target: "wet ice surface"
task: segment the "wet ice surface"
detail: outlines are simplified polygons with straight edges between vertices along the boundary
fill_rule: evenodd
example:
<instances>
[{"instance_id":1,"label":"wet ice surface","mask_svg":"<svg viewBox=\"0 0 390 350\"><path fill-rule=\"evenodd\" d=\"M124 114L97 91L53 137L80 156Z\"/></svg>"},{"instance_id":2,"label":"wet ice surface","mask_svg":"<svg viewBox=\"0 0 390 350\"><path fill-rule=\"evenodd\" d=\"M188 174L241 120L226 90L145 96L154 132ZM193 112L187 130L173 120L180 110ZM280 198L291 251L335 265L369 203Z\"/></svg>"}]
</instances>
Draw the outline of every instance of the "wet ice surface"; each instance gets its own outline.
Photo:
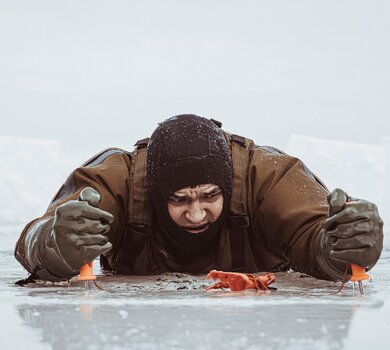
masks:
<instances>
[{"instance_id":1,"label":"wet ice surface","mask_svg":"<svg viewBox=\"0 0 390 350\"><path fill-rule=\"evenodd\" d=\"M385 250L379 263L371 273L373 281L364 283L366 295L362 296L348 283L341 294L333 295L340 284L313 279L300 273L277 273L275 285L279 290L268 292L245 291L233 293L221 291L204 292L204 288L211 284L202 277L182 274L167 274L145 277L123 276L98 276L98 284L108 291L100 291L93 287L87 294L83 288L83 284L77 281L57 284L45 283L20 287L13 285L16 280L26 277L26 273L13 257L13 246L17 232L1 232L0 237L0 311L2 348L55 349L222 349L301 349L306 346L312 349L389 349L390 340L390 249Z\"/></svg>"}]
</instances>

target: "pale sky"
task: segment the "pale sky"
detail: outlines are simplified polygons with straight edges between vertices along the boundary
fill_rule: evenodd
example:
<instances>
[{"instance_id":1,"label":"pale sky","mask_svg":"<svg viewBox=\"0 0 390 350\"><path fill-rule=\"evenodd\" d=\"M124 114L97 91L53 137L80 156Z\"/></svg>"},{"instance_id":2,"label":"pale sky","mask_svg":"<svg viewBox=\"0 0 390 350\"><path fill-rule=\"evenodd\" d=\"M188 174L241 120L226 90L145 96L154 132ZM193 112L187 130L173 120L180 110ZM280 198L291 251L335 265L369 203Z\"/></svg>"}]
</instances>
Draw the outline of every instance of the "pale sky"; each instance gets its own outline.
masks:
<instances>
[{"instance_id":1,"label":"pale sky","mask_svg":"<svg viewBox=\"0 0 390 350\"><path fill-rule=\"evenodd\" d=\"M110 1L0 0L0 135L56 139L61 141L65 151L91 155L103 148L114 146L131 149L136 140L148 136L160 121L175 114L192 113L221 120L228 131L253 138L258 143L285 148L290 134L297 134L330 139L367 143L380 143L381 137L390 136L390 1L333 0L279 1L178 0L152 1Z\"/></svg>"}]
</instances>

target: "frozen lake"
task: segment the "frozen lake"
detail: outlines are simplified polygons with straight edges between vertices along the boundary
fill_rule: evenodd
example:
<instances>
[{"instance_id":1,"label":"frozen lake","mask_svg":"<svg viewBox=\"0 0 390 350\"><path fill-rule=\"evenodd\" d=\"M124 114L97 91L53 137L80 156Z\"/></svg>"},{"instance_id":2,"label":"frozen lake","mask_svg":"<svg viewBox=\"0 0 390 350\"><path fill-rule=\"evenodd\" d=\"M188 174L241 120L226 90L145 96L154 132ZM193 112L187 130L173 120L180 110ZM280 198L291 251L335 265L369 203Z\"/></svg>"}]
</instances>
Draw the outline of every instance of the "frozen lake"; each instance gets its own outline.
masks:
<instances>
[{"instance_id":1,"label":"frozen lake","mask_svg":"<svg viewBox=\"0 0 390 350\"><path fill-rule=\"evenodd\" d=\"M372 281L364 284L366 295L362 296L348 282L341 294L333 295L340 284L313 279L299 273L276 273L276 291L264 292L247 291L234 293L221 291L205 292L204 287L210 284L201 276L192 276L181 274L167 274L150 277L112 276L98 276L98 283L108 291L101 291L94 288L87 293L80 282L76 281L66 284L44 284L19 287L14 282L28 275L13 257L13 245L20 231L8 228L0 232L0 297L2 349L186 349L301 349L306 346L313 349L390 349L390 250L388 245L377 265L371 273ZM100 271L95 263L95 272Z\"/></svg>"}]
</instances>

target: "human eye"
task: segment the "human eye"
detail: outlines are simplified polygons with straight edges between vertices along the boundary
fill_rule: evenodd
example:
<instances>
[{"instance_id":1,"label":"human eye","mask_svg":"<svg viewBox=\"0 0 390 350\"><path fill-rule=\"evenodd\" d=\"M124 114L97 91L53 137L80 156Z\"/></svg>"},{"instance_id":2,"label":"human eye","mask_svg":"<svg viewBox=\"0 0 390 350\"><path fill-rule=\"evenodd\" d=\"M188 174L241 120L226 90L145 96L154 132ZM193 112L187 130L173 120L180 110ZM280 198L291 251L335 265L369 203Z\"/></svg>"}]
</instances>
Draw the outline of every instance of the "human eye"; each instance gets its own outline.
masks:
<instances>
[{"instance_id":1,"label":"human eye","mask_svg":"<svg viewBox=\"0 0 390 350\"><path fill-rule=\"evenodd\" d=\"M207 200L215 200L222 194L222 190L221 189L217 189L209 193L206 193L202 196Z\"/></svg>"},{"instance_id":2,"label":"human eye","mask_svg":"<svg viewBox=\"0 0 390 350\"><path fill-rule=\"evenodd\" d=\"M186 196L182 196L172 195L169 197L169 201L173 203L178 204L185 203L187 201L187 197Z\"/></svg>"}]
</instances>

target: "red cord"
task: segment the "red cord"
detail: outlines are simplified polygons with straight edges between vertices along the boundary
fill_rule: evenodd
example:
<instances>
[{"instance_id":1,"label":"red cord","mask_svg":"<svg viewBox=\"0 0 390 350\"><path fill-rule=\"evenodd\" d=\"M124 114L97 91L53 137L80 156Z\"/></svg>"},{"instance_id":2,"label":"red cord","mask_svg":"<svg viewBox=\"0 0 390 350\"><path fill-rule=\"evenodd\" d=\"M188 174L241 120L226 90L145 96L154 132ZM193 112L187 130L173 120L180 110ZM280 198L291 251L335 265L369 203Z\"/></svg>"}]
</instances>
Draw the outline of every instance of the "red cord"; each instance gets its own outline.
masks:
<instances>
[{"instance_id":1,"label":"red cord","mask_svg":"<svg viewBox=\"0 0 390 350\"><path fill-rule=\"evenodd\" d=\"M341 285L339 289L334 293L330 293L333 294L337 294L341 292L343 288L346 281L347 275L347 273L349 265L347 265L345 270Z\"/></svg>"}]
</instances>

